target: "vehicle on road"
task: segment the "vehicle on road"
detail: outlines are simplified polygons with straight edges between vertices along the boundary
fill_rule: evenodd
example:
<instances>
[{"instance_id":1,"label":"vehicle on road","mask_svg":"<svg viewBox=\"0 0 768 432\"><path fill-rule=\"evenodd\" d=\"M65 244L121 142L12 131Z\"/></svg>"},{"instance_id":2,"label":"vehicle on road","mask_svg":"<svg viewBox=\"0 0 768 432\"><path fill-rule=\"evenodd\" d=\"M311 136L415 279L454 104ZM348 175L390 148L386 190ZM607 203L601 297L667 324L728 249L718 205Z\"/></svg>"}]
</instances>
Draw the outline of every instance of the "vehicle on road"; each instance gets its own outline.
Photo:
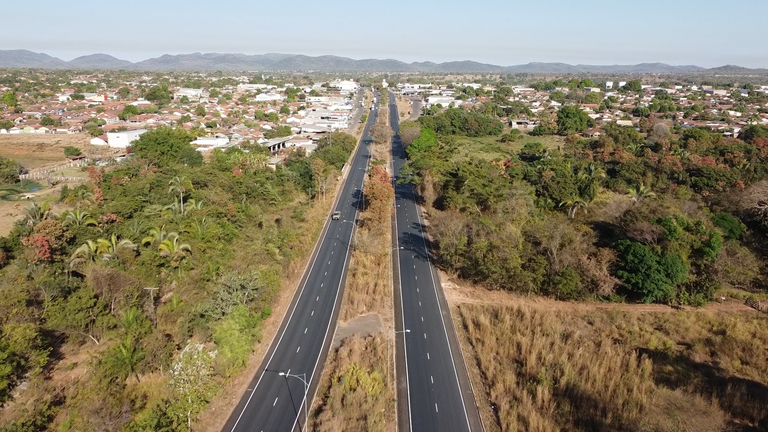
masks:
<instances>
[{"instance_id":1,"label":"vehicle on road","mask_svg":"<svg viewBox=\"0 0 768 432\"><path fill-rule=\"evenodd\" d=\"M335 220L339 220L341 215L341 212L339 211L335 211L332 215L332 219Z\"/></svg>"}]
</instances>

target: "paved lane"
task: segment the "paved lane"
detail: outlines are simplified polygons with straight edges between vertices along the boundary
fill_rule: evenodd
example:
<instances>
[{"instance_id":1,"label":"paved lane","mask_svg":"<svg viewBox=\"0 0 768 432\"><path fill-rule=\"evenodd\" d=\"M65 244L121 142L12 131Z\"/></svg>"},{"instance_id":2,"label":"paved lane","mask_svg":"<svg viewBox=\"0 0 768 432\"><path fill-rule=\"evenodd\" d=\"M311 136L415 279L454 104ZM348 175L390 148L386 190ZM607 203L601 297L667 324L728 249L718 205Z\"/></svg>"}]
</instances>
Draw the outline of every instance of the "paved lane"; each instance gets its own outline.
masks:
<instances>
[{"instance_id":1,"label":"paved lane","mask_svg":"<svg viewBox=\"0 0 768 432\"><path fill-rule=\"evenodd\" d=\"M362 193L361 189L368 166L370 155L368 145L370 140L369 129L375 123L378 110L373 110L367 123L362 140L352 160L347 178L338 199L335 209L341 212L340 220L328 219L322 233L322 240L314 252L314 257L302 280L300 287L271 347L251 384L225 426L224 432L287 432L298 430L304 423L305 379L310 385L308 394L312 400L336 325L350 253L350 249ZM280 376L281 372L292 376Z\"/></svg>"}]
</instances>

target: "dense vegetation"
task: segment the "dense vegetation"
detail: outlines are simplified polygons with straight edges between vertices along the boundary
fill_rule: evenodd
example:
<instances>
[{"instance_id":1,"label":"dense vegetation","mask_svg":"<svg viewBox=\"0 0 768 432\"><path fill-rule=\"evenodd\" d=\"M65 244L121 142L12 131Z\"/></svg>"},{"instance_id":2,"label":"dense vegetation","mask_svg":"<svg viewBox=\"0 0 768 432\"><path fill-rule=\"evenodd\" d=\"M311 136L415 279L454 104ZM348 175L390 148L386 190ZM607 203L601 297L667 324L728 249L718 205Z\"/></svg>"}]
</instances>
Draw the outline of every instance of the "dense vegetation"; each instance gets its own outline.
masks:
<instances>
[{"instance_id":1,"label":"dense vegetation","mask_svg":"<svg viewBox=\"0 0 768 432\"><path fill-rule=\"evenodd\" d=\"M768 143L759 127L747 128L742 140L724 137L704 129L672 130L668 125L652 120L645 135L633 128L607 124L601 137L586 139L570 134L584 128L587 121L578 108L563 107L549 129L569 135L562 149L531 143L492 160L483 157L483 141L477 141L469 161L455 156L468 151L459 147L473 141L458 136L498 135L501 128L484 126L499 122L480 105L462 115L455 108L420 118L418 123L404 122L400 131L410 159L404 170L404 181L417 182L430 210L438 261L452 272L492 287L519 292L547 294L561 299L599 298L700 305L713 298L715 291L727 287L755 290L765 286L761 271L766 233L763 182L768 172ZM519 134L503 134L499 142L514 141ZM451 119L473 119L471 128Z\"/></svg>"},{"instance_id":2,"label":"dense vegetation","mask_svg":"<svg viewBox=\"0 0 768 432\"><path fill-rule=\"evenodd\" d=\"M10 422L1 431L77 430L184 431L227 379L244 367L283 278L307 251L323 217L319 198L351 152L356 139L340 132L322 142L313 156L293 155L287 169L272 170L266 167L268 155L258 146L214 151L207 163L188 144L194 138L182 130L162 128L144 134L134 146L135 157L119 165L89 168L90 183L72 188L63 186L58 202L32 205L8 237L0 238L0 400L9 407L3 412ZM16 393L19 400L12 400L12 391L24 380L28 389ZM76 377L61 381L62 371Z\"/></svg>"}]
</instances>

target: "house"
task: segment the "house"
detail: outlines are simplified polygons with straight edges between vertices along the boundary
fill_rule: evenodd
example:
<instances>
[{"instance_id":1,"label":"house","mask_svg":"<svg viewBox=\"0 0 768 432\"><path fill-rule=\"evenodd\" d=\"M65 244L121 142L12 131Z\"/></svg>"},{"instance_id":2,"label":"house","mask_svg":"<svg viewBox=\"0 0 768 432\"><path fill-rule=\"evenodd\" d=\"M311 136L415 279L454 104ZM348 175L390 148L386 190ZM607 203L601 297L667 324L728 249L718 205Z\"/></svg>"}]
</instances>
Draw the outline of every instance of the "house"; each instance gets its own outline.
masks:
<instances>
[{"instance_id":1,"label":"house","mask_svg":"<svg viewBox=\"0 0 768 432\"><path fill-rule=\"evenodd\" d=\"M111 132L107 134L107 141L109 146L115 148L125 148L129 147L131 142L138 140L141 135L147 131L146 129L138 129L136 130L127 131L119 132Z\"/></svg>"},{"instance_id":2,"label":"house","mask_svg":"<svg viewBox=\"0 0 768 432\"><path fill-rule=\"evenodd\" d=\"M439 104L443 106L448 106L453 102L456 106L462 102L456 100L452 97L438 96L429 96L426 101L428 106L436 105Z\"/></svg>"},{"instance_id":3,"label":"house","mask_svg":"<svg viewBox=\"0 0 768 432\"><path fill-rule=\"evenodd\" d=\"M211 150L214 148L218 148L227 146L230 142L229 138L223 137L201 137L189 143L192 145L198 146L197 151L206 151Z\"/></svg>"},{"instance_id":4,"label":"house","mask_svg":"<svg viewBox=\"0 0 768 432\"><path fill-rule=\"evenodd\" d=\"M338 89L342 92L349 93L347 92L352 92L358 89L359 85L355 82L350 80L337 80L329 83L329 87Z\"/></svg>"},{"instance_id":5,"label":"house","mask_svg":"<svg viewBox=\"0 0 768 432\"><path fill-rule=\"evenodd\" d=\"M174 100L179 100L183 98L183 97L187 97L190 101L194 101L199 102L203 97L203 89L184 88L180 88L179 90L175 92L174 96Z\"/></svg>"}]
</instances>

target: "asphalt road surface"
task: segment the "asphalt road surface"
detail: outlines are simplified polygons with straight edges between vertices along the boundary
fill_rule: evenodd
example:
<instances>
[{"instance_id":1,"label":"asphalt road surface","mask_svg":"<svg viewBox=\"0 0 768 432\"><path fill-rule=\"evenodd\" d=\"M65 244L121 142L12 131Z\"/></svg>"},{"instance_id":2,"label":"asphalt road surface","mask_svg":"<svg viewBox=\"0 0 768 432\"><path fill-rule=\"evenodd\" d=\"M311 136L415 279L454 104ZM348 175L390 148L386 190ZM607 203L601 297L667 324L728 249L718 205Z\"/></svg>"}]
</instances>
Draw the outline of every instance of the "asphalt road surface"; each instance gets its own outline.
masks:
<instances>
[{"instance_id":1,"label":"asphalt road surface","mask_svg":"<svg viewBox=\"0 0 768 432\"><path fill-rule=\"evenodd\" d=\"M378 110L373 110L369 118L361 142L351 162L350 169L334 210L342 212L339 220L328 219L322 233L322 241L316 249L295 297L261 366L224 427L224 432L288 432L302 430L305 418L305 380L309 386L308 393L310 402L313 397L332 338L338 315L354 229L362 196L361 189L368 165L370 156L368 145L370 141L369 129L376 121Z\"/></svg>"},{"instance_id":2,"label":"asphalt road surface","mask_svg":"<svg viewBox=\"0 0 768 432\"><path fill-rule=\"evenodd\" d=\"M400 429L416 432L456 432L481 431L482 427L453 325L437 274L431 266L427 239L423 230L423 220L417 205L417 196L411 184L395 184L396 264L393 268L396 296L395 302L398 331L398 348L404 351L404 355L398 353L398 361L404 357L405 367L398 366L398 413ZM396 135L392 144L394 179L398 177L401 167L406 161L406 154ZM399 123L394 97L390 92L390 126L397 132Z\"/></svg>"}]
</instances>

